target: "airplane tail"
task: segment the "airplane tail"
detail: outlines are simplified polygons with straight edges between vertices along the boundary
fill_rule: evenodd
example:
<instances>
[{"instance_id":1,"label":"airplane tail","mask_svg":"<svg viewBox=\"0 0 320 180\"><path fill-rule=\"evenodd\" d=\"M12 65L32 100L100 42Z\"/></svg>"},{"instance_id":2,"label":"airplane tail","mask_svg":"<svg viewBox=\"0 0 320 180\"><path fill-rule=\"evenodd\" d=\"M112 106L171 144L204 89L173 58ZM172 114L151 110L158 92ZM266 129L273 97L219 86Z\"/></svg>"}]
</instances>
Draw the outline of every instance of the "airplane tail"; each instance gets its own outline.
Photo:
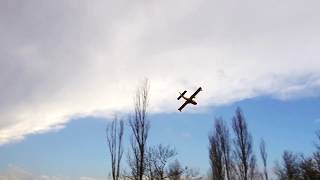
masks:
<instances>
[{"instance_id":1,"label":"airplane tail","mask_svg":"<svg viewBox=\"0 0 320 180\"><path fill-rule=\"evenodd\" d=\"M179 91L180 95L177 99L178 101L187 91L182 92L184 93L180 93Z\"/></svg>"}]
</instances>

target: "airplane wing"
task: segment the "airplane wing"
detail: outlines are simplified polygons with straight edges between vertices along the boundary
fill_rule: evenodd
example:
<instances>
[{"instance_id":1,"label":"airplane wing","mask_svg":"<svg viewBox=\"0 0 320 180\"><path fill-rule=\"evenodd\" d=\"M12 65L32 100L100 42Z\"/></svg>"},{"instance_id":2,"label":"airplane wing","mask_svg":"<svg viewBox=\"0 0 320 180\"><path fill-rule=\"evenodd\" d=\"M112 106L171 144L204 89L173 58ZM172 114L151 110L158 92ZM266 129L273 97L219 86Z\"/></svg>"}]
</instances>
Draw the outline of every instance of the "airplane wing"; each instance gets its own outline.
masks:
<instances>
[{"instance_id":1,"label":"airplane wing","mask_svg":"<svg viewBox=\"0 0 320 180\"><path fill-rule=\"evenodd\" d=\"M181 110L190 102L186 101L185 102L178 110L181 112Z\"/></svg>"},{"instance_id":2,"label":"airplane wing","mask_svg":"<svg viewBox=\"0 0 320 180\"><path fill-rule=\"evenodd\" d=\"M197 91L193 94L190 96L190 99L194 98L202 89L200 86Z\"/></svg>"}]
</instances>

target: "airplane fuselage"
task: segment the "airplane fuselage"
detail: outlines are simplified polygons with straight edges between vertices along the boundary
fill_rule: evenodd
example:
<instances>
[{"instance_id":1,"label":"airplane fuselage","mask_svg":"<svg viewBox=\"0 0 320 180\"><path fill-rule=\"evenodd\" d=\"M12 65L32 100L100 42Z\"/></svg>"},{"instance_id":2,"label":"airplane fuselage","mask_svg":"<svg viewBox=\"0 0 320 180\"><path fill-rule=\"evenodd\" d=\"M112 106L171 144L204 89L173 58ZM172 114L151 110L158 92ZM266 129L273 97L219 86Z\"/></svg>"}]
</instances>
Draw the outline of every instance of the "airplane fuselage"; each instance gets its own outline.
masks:
<instances>
[{"instance_id":1,"label":"airplane fuselage","mask_svg":"<svg viewBox=\"0 0 320 180\"><path fill-rule=\"evenodd\" d=\"M197 102L192 99L194 98L191 99L184 96L181 97L186 100L188 102L194 105L197 105Z\"/></svg>"}]
</instances>

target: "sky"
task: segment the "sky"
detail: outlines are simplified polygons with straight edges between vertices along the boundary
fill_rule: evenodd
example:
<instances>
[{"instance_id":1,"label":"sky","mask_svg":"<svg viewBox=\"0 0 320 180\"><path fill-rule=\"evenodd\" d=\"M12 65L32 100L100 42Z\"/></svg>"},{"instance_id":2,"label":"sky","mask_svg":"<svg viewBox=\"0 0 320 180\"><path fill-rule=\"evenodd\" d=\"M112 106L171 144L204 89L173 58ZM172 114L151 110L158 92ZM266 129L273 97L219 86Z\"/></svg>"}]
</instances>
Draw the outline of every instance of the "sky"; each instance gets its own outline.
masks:
<instances>
[{"instance_id":1,"label":"sky","mask_svg":"<svg viewBox=\"0 0 320 180\"><path fill-rule=\"evenodd\" d=\"M132 110L133 98L136 89L146 77L150 81L150 104L149 111L153 126L152 141L174 144L179 151L179 159L189 165L203 169L207 168L206 151L206 137L215 116L221 116L230 121L236 106L241 105L248 119L249 126L256 141L263 137L270 146L270 156L276 158L286 148L308 153L312 151L314 136L320 118L316 111L319 101L320 78L319 23L319 2L315 0L297 1L299 0L267 1L246 0L242 1L230 0L225 1L207 0L136 0L102 0L82 1L69 0L43 1L32 0L28 1L4 0L0 2L0 103L0 149L1 153L0 178L14 174L32 178L58 178L71 176L84 179L104 177L108 168L104 140L104 128L114 113L127 114ZM187 90L189 94L199 86L205 90L197 97L199 106L189 107L182 113L176 113L181 102L176 100L177 92ZM170 133L178 139L165 138ZM203 156L195 158L199 152ZM202 150L196 151L199 144ZM82 165L85 158L87 166ZM161 131L169 131L165 135Z\"/></svg>"}]
</instances>

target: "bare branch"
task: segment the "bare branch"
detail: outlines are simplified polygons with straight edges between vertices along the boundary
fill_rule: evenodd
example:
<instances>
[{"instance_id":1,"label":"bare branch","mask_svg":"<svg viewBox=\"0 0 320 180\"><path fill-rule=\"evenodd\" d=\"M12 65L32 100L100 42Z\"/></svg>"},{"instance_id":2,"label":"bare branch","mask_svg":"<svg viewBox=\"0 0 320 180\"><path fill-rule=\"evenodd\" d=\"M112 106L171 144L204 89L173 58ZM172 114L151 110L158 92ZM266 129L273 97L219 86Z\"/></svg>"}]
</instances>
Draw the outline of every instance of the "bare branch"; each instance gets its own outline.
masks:
<instances>
[{"instance_id":1,"label":"bare branch","mask_svg":"<svg viewBox=\"0 0 320 180\"><path fill-rule=\"evenodd\" d=\"M124 127L123 120L118 120L116 114L112 122L107 126L106 131L107 139L107 143L111 159L112 177L113 180L118 180L120 176L120 165L123 153L123 143L122 145L124 131Z\"/></svg>"},{"instance_id":2,"label":"bare branch","mask_svg":"<svg viewBox=\"0 0 320 180\"><path fill-rule=\"evenodd\" d=\"M146 79L141 87L137 89L136 95L134 101L134 116L129 118L129 125L132 132L132 138L131 145L133 156L129 159L129 163L133 176L137 179L142 180L145 172L145 168L146 142L148 137L148 133L150 128L150 123L147 119L148 96L149 92L149 84Z\"/></svg>"}]
</instances>

